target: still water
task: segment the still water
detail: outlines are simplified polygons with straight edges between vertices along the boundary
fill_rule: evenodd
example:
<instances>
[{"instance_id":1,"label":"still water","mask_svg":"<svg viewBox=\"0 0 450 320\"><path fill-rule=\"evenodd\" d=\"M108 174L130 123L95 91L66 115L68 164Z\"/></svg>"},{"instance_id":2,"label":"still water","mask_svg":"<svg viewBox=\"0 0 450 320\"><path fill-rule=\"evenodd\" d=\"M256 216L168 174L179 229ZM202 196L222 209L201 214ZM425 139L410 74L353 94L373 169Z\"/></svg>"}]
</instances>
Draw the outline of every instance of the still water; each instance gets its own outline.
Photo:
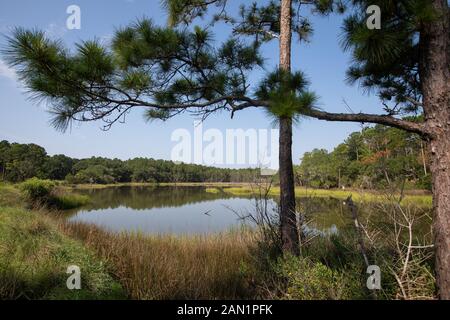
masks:
<instances>
[{"instance_id":1,"label":"still water","mask_svg":"<svg viewBox=\"0 0 450 320\"><path fill-rule=\"evenodd\" d=\"M69 219L74 222L92 223L110 231L121 232L141 232L147 234L176 234L181 235L214 233L236 228L245 223L240 217L254 211L256 203L250 196L233 196L223 192L213 193L207 193L205 187L114 187L112 188L84 190L78 192L87 195L91 198L91 204L81 208L74 212ZM322 233L336 233L339 228L349 224L351 220L341 201L334 199L317 199L312 202L310 198L308 202L298 199L299 204L308 207L308 225L311 231ZM268 204L269 210L276 210L277 204L277 199L270 199Z\"/></svg>"}]
</instances>

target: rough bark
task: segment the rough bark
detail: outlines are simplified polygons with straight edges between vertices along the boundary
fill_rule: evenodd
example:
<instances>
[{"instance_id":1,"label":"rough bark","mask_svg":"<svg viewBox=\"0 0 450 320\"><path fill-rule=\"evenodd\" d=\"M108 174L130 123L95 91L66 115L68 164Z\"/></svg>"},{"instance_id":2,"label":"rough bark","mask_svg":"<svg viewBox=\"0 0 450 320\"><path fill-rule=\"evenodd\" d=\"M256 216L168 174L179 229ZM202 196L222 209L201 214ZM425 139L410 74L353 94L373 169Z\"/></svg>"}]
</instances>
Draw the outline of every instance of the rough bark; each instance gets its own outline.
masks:
<instances>
[{"instance_id":1,"label":"rough bark","mask_svg":"<svg viewBox=\"0 0 450 320\"><path fill-rule=\"evenodd\" d=\"M425 118L426 125L431 134L429 146L431 157L430 169L432 174L434 215L433 224L434 239L436 258L436 271L438 292L441 299L450 300L450 37L450 29L448 5L446 0L433 0L432 4L436 12L440 14L440 18L423 25L420 37L420 70Z\"/></svg>"},{"instance_id":2,"label":"rough bark","mask_svg":"<svg viewBox=\"0 0 450 320\"><path fill-rule=\"evenodd\" d=\"M281 235L283 250L294 254L298 254L299 248L299 239L297 227L297 218L295 209L296 203L295 198L294 177L292 161L292 121L288 118L280 119L280 146L279 152L280 168L279 172L280 180L280 221Z\"/></svg>"},{"instance_id":3,"label":"rough bark","mask_svg":"<svg viewBox=\"0 0 450 320\"><path fill-rule=\"evenodd\" d=\"M279 172L280 182L280 228L283 251L297 254L299 249L299 240L297 227L296 214L295 191L292 154L292 119L284 117L280 118L279 157L279 162L280 168ZM280 69L291 72L291 57L292 25L291 21L292 17L292 0L281 0L280 33Z\"/></svg>"},{"instance_id":4,"label":"rough bark","mask_svg":"<svg viewBox=\"0 0 450 320\"><path fill-rule=\"evenodd\" d=\"M432 140L430 144L430 152L432 152L430 170L431 168L433 191L433 206L434 210L433 223L435 254L436 281L438 289L438 294L441 299L450 300L450 128L447 128L445 133ZM447 115L447 119L450 119L450 115Z\"/></svg>"}]
</instances>

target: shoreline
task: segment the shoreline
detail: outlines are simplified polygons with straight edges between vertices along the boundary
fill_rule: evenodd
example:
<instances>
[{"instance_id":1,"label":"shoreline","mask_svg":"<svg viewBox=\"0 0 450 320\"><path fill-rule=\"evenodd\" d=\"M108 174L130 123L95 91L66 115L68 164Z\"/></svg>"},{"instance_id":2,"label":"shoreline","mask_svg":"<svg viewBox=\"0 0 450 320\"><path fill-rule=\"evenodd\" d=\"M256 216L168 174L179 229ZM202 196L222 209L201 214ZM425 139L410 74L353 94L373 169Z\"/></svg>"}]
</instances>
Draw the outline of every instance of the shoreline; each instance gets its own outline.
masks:
<instances>
[{"instance_id":1,"label":"shoreline","mask_svg":"<svg viewBox=\"0 0 450 320\"><path fill-rule=\"evenodd\" d=\"M219 193L221 192L237 196L248 196L257 193L257 188L252 188L252 183L242 182L210 182L206 183L202 182L182 182L178 183L127 183L107 184L103 185L95 184L63 185L61 187L76 191L77 190L102 189L110 188L127 187L204 187L208 193ZM392 193L387 190L369 190L349 188L350 189L317 189L301 187L295 187L295 193L297 198L306 198L310 197L323 198L329 197L341 200L346 200L350 195L356 201L383 201L400 199L401 193ZM415 204L428 207L432 207L432 196L431 192L427 190L413 189L413 190L404 190L402 202L406 204ZM279 186L273 186L269 193L268 196L280 196L280 191Z\"/></svg>"}]
</instances>

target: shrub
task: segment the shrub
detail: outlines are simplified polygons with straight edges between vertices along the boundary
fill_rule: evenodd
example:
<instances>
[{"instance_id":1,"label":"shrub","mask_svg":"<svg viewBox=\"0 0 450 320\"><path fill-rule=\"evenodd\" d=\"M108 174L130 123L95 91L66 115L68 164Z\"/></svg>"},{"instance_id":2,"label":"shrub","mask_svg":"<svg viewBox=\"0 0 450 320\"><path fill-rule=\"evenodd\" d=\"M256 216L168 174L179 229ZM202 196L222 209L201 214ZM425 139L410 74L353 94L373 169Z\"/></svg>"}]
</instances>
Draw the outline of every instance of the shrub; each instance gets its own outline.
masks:
<instances>
[{"instance_id":1,"label":"shrub","mask_svg":"<svg viewBox=\"0 0 450 320\"><path fill-rule=\"evenodd\" d=\"M52 197L52 193L57 184L49 180L42 180L37 178L33 178L23 182L20 186L21 190L22 190L33 205L40 204L47 204L51 201Z\"/></svg>"},{"instance_id":2,"label":"shrub","mask_svg":"<svg viewBox=\"0 0 450 320\"><path fill-rule=\"evenodd\" d=\"M285 295L285 298L297 300L312 300L336 298L334 292L337 278L334 273L324 265L318 262L314 263L307 259L301 258L297 258L293 256L289 256L279 260L276 270L279 276L285 279L287 283Z\"/></svg>"},{"instance_id":3,"label":"shrub","mask_svg":"<svg viewBox=\"0 0 450 320\"><path fill-rule=\"evenodd\" d=\"M357 268L351 268L350 270L340 269L333 269L320 262L311 259L307 257L297 257L290 255L280 259L275 267L275 271L280 278L285 281L286 286L281 298L297 300L331 300L354 299L362 298L362 283L359 278Z\"/></svg>"},{"instance_id":4,"label":"shrub","mask_svg":"<svg viewBox=\"0 0 450 320\"><path fill-rule=\"evenodd\" d=\"M76 208L86 204L90 201L89 197L81 195L68 193L56 188L57 184L49 180L41 180L37 178L33 178L26 181L19 186L32 206L42 206L64 210Z\"/></svg>"}]
</instances>

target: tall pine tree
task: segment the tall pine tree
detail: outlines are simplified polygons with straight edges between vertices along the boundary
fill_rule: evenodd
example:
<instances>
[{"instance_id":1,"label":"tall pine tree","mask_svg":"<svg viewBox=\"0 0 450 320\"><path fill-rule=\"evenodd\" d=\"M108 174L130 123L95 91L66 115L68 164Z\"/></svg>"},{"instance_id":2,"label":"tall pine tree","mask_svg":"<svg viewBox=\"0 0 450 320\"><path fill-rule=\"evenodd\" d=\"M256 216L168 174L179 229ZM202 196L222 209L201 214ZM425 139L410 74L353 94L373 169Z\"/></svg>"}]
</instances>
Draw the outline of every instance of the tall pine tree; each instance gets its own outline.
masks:
<instances>
[{"instance_id":1,"label":"tall pine tree","mask_svg":"<svg viewBox=\"0 0 450 320\"><path fill-rule=\"evenodd\" d=\"M9 40L9 46L3 53L11 66L15 67L20 78L35 96L49 101L54 115L53 126L64 131L72 121L105 121L105 129L124 119L133 108L144 107L148 118L166 120L180 113L187 112L205 118L217 110L229 110L233 116L235 112L252 107L261 107L277 118L280 128L280 179L281 183L280 230L283 249L294 254L298 253L299 246L292 162L292 122L302 113L313 112L317 98L313 93L308 91L308 83L301 72L291 72L291 51L292 33L296 33L301 41L306 41L312 30L310 22L299 13L305 4L322 14L344 9L339 1L323 0L292 0L270 1L260 4L242 5L237 17L229 17L227 8L228 0L165 0L170 18L168 27L155 26L152 21L144 19L118 31L115 35L111 47L106 47L95 41L88 41L77 44L76 53L71 53L58 41L49 40L42 31L17 28ZM279 39L280 49L280 66L263 79L256 89L249 85L249 72L264 62L260 52L261 43ZM211 22L204 27L185 27L195 19L204 16L212 5L217 11L211 23L224 22L233 26L230 39L218 46L214 41L210 32Z\"/></svg>"},{"instance_id":2,"label":"tall pine tree","mask_svg":"<svg viewBox=\"0 0 450 320\"><path fill-rule=\"evenodd\" d=\"M428 142L430 152L434 210L433 227L435 242L437 283L441 299L450 299L450 80L450 13L448 0L351 0L355 12L345 20L343 46L352 53L354 62L348 72L349 83L358 82L364 88L378 92L385 112L381 114L338 114L315 110L310 110L303 114L316 118L329 121L348 121L383 124L419 134ZM378 5L381 10L381 29L369 29L366 24L367 20L366 9L371 5ZM424 122L401 120L402 115L423 114Z\"/></svg>"}]
</instances>

